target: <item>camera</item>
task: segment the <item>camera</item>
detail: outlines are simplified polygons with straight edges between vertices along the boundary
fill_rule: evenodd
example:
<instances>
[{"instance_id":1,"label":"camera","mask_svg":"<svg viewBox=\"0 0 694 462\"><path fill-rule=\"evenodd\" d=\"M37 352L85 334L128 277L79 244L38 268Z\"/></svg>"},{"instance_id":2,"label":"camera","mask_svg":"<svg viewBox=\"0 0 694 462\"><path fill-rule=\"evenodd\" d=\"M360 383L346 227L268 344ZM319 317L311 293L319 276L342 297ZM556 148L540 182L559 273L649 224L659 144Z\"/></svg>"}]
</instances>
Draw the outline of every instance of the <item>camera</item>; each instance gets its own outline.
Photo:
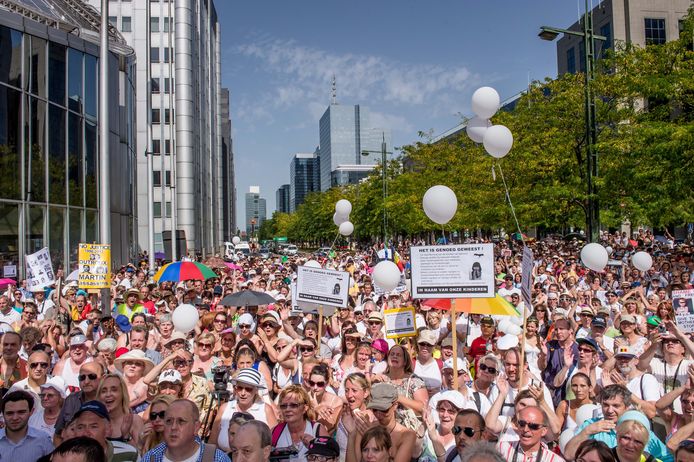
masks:
<instances>
[{"instance_id":1,"label":"camera","mask_svg":"<svg viewBox=\"0 0 694 462\"><path fill-rule=\"evenodd\" d=\"M661 334L665 334L667 333L667 329L664 325L660 324L658 327L658 332Z\"/></svg>"},{"instance_id":2,"label":"camera","mask_svg":"<svg viewBox=\"0 0 694 462\"><path fill-rule=\"evenodd\" d=\"M214 388L214 393L218 394L221 400L228 400L229 394L227 388L227 384L231 376L231 369L226 366L219 366L212 369Z\"/></svg>"}]
</instances>

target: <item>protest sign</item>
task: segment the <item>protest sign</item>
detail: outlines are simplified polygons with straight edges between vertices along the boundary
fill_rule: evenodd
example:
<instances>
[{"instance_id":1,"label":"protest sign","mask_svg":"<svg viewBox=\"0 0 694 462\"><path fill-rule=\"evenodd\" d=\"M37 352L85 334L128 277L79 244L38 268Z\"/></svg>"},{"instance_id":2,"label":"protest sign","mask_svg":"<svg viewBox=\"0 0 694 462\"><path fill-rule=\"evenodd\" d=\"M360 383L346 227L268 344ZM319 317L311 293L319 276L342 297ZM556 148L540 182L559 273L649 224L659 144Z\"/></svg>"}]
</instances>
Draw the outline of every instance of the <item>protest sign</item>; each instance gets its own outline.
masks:
<instances>
[{"instance_id":1,"label":"protest sign","mask_svg":"<svg viewBox=\"0 0 694 462\"><path fill-rule=\"evenodd\" d=\"M15 278L17 275L17 269L16 265L12 264L10 265L4 265L3 268L3 277L8 278Z\"/></svg>"},{"instance_id":2,"label":"protest sign","mask_svg":"<svg viewBox=\"0 0 694 462\"><path fill-rule=\"evenodd\" d=\"M331 306L323 306L316 303L297 302L297 286L295 282L290 285L291 297L291 309L290 316L302 316L305 314L319 314L319 307L323 309L323 315L330 316L335 313L335 307Z\"/></svg>"},{"instance_id":3,"label":"protest sign","mask_svg":"<svg viewBox=\"0 0 694 462\"><path fill-rule=\"evenodd\" d=\"M405 337L413 337L417 336L417 332L414 307L404 307L384 310L384 318L386 334L386 338L395 339Z\"/></svg>"},{"instance_id":4,"label":"protest sign","mask_svg":"<svg viewBox=\"0 0 694 462\"><path fill-rule=\"evenodd\" d=\"M110 255L110 245L90 244L80 243L78 255L79 264L78 281L80 288L89 289L95 289L108 288L111 286Z\"/></svg>"},{"instance_id":5,"label":"protest sign","mask_svg":"<svg viewBox=\"0 0 694 462\"><path fill-rule=\"evenodd\" d=\"M304 266L297 267L296 300L300 307L302 302L314 305L324 305L338 307L346 307L348 302L349 279L350 279L349 273L344 272Z\"/></svg>"},{"instance_id":6,"label":"protest sign","mask_svg":"<svg viewBox=\"0 0 694 462\"><path fill-rule=\"evenodd\" d=\"M26 255L27 275L27 283L29 291L35 291L42 290L47 286L53 285L55 282L55 277L48 248L44 246L44 248L30 255Z\"/></svg>"},{"instance_id":7,"label":"protest sign","mask_svg":"<svg viewBox=\"0 0 694 462\"><path fill-rule=\"evenodd\" d=\"M532 271L534 266L534 255L532 249L524 245L521 269L522 278L521 287L521 292L525 306L529 309L532 307L531 301L531 297L533 281Z\"/></svg>"},{"instance_id":8,"label":"protest sign","mask_svg":"<svg viewBox=\"0 0 694 462\"><path fill-rule=\"evenodd\" d=\"M673 290L672 293L673 306L677 325L683 332L688 333L694 332L694 289L689 289L687 290Z\"/></svg>"},{"instance_id":9,"label":"protest sign","mask_svg":"<svg viewBox=\"0 0 694 462\"><path fill-rule=\"evenodd\" d=\"M462 245L452 245L411 247L412 298L491 298L495 296L493 244L466 244Z\"/></svg>"}]
</instances>

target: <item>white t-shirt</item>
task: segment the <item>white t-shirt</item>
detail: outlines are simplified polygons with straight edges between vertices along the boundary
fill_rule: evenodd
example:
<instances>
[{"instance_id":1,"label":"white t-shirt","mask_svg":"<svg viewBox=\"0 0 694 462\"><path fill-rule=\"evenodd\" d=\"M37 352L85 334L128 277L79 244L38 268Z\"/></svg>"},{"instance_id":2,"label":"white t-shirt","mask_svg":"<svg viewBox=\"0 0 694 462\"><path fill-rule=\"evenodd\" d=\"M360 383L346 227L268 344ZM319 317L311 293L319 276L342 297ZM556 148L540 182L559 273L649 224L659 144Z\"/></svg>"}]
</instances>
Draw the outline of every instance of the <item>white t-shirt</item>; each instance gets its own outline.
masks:
<instances>
[{"instance_id":1,"label":"white t-shirt","mask_svg":"<svg viewBox=\"0 0 694 462\"><path fill-rule=\"evenodd\" d=\"M442 376L439 368L438 363L434 358L428 364L424 365L417 361L415 361L414 373L424 380L425 385L427 389L437 392L440 388L442 383Z\"/></svg>"},{"instance_id":2,"label":"white t-shirt","mask_svg":"<svg viewBox=\"0 0 694 462\"><path fill-rule=\"evenodd\" d=\"M644 375L632 379L628 382L627 387L634 395L645 401L654 402L660 399L662 395L661 392L661 386L653 375L649 374L642 374Z\"/></svg>"},{"instance_id":3,"label":"white t-shirt","mask_svg":"<svg viewBox=\"0 0 694 462\"><path fill-rule=\"evenodd\" d=\"M44 419L44 408L37 408L30 417L29 422L29 426L34 428L47 434L52 439L55 433L55 423L51 425L46 423Z\"/></svg>"},{"instance_id":4,"label":"white t-shirt","mask_svg":"<svg viewBox=\"0 0 694 462\"><path fill-rule=\"evenodd\" d=\"M200 447L197 451L196 450L192 456L184 460L178 461L176 462L196 462L201 455L202 450L202 446L200 446ZM165 462L174 462L166 456L166 452L165 451L163 457L162 461Z\"/></svg>"},{"instance_id":5,"label":"white t-shirt","mask_svg":"<svg viewBox=\"0 0 694 462\"><path fill-rule=\"evenodd\" d=\"M21 320L21 314L16 311L12 308L10 308L10 311L6 314L2 314L4 313L0 312L0 323L6 323L11 325L12 324Z\"/></svg>"},{"instance_id":6,"label":"white t-shirt","mask_svg":"<svg viewBox=\"0 0 694 462\"><path fill-rule=\"evenodd\" d=\"M288 425L285 425L277 441L276 448L285 448L294 445L298 449L299 453L295 456L290 457L289 461L302 461L306 460L306 455L308 450L301 441L296 444L293 443ZM311 422L307 421L304 433L309 435L318 436L319 426L318 422L312 426Z\"/></svg>"}]
</instances>

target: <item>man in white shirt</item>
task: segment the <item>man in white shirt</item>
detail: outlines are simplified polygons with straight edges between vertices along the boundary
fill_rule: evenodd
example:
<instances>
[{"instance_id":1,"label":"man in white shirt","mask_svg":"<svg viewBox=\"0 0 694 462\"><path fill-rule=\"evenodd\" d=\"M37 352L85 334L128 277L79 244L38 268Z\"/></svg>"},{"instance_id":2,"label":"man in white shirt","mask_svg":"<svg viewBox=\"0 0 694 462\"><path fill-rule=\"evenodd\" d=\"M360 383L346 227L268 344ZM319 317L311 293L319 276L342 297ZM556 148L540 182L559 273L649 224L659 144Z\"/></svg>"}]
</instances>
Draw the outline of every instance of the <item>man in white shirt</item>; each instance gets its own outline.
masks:
<instances>
[{"instance_id":1,"label":"man in white shirt","mask_svg":"<svg viewBox=\"0 0 694 462\"><path fill-rule=\"evenodd\" d=\"M11 303L9 298L5 295L0 295L0 323L12 324L19 321L21 318L21 314L14 310Z\"/></svg>"}]
</instances>

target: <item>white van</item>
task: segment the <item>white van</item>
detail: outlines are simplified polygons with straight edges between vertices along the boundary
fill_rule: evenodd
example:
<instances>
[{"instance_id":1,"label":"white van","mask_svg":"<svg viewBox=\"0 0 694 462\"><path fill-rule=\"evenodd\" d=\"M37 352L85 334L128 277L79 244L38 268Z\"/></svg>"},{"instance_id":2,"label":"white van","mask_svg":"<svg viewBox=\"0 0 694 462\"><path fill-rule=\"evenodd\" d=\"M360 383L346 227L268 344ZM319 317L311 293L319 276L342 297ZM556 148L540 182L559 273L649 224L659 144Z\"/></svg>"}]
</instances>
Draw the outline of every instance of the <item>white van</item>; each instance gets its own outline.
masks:
<instances>
[{"instance_id":1,"label":"white van","mask_svg":"<svg viewBox=\"0 0 694 462\"><path fill-rule=\"evenodd\" d=\"M297 255L298 251L298 249L296 245L290 244L285 249L285 255L289 256L293 256Z\"/></svg>"},{"instance_id":2,"label":"white van","mask_svg":"<svg viewBox=\"0 0 694 462\"><path fill-rule=\"evenodd\" d=\"M249 255L250 253L250 246L247 241L242 241L235 245L234 251L238 254L239 252L245 255Z\"/></svg>"}]
</instances>

